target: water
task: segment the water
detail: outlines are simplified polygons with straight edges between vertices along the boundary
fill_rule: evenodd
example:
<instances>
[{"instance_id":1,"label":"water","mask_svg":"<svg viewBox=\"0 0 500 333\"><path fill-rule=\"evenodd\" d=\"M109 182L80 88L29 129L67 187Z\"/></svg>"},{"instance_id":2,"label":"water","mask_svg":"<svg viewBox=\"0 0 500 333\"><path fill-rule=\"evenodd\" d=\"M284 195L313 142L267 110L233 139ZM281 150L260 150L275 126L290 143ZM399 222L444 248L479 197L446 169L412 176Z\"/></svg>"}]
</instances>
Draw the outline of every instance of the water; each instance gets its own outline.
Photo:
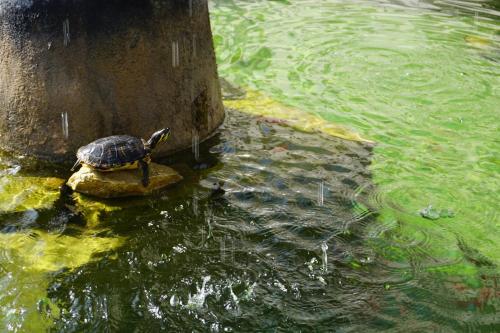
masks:
<instances>
[{"instance_id":1,"label":"water","mask_svg":"<svg viewBox=\"0 0 500 333\"><path fill-rule=\"evenodd\" d=\"M65 19L63 22L63 42L64 46L68 46L70 42L71 38L69 24L69 19Z\"/></svg>"},{"instance_id":2,"label":"water","mask_svg":"<svg viewBox=\"0 0 500 333\"><path fill-rule=\"evenodd\" d=\"M180 63L179 54L179 45L178 41L173 41L172 44L172 67L178 67Z\"/></svg>"},{"instance_id":3,"label":"water","mask_svg":"<svg viewBox=\"0 0 500 333\"><path fill-rule=\"evenodd\" d=\"M500 332L499 254L498 176L500 77L500 16L494 2L418 1L238 1L220 0L211 2L211 15L220 75L245 89L257 90L282 104L345 126L378 143L374 146L292 129L273 120L230 111L220 134L203 144L194 139L192 151L162 161L178 169L186 180L152 198L99 202L80 196L59 195L58 187L69 174L66 167L43 168L8 156L0 156L0 331L8 331L144 331L321 331Z\"/></svg>"},{"instance_id":4,"label":"water","mask_svg":"<svg viewBox=\"0 0 500 333\"><path fill-rule=\"evenodd\" d=\"M224 77L243 86L262 91L275 100L346 126L377 142L370 168L376 189L369 197L369 205L379 216L366 229L372 238L371 245L384 259L386 268L407 276L395 285L387 281L386 302L379 304L382 313L375 322L381 326L370 324L363 327L400 329L410 327L417 331L453 330L500 331L499 321L494 314L499 308L498 276L500 229L498 197L500 185L499 168L500 34L498 1L254 1L220 1L212 2L213 23L220 71ZM478 258L486 257L490 265L479 265L480 260L468 257L460 246L461 239L473 247ZM424 218L420 212L430 207L437 212L438 219ZM374 273L374 279L385 280Z\"/></svg>"},{"instance_id":5,"label":"water","mask_svg":"<svg viewBox=\"0 0 500 333\"><path fill-rule=\"evenodd\" d=\"M68 114L69 113L65 112L61 114L62 132L65 139L68 139L69 135L69 129L68 118Z\"/></svg>"}]
</instances>

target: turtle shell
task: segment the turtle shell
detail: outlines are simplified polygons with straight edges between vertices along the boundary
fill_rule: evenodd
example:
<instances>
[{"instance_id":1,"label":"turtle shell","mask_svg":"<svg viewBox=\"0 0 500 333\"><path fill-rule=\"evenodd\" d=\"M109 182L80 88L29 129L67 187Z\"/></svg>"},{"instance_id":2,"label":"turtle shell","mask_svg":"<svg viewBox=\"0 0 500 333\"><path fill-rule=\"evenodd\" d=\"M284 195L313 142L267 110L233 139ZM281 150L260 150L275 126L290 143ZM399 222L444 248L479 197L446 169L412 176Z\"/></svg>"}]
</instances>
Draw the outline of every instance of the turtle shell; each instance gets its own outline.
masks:
<instances>
[{"instance_id":1,"label":"turtle shell","mask_svg":"<svg viewBox=\"0 0 500 333\"><path fill-rule=\"evenodd\" d=\"M145 149L143 141L140 139L135 137L124 135L118 135L99 139L90 143L89 144L78 149L77 158L83 162L95 168L104 170L122 166L123 165L143 159L149 152L149 151Z\"/></svg>"}]
</instances>

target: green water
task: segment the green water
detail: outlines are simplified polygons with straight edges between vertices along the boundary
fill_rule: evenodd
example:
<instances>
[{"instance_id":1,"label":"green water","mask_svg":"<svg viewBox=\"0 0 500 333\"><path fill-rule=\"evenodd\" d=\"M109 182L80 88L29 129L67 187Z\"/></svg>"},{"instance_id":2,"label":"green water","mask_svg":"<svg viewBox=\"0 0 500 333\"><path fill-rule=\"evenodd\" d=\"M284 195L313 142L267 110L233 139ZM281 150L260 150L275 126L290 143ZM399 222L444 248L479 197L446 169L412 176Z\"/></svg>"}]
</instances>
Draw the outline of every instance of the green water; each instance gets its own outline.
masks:
<instances>
[{"instance_id":1,"label":"green water","mask_svg":"<svg viewBox=\"0 0 500 333\"><path fill-rule=\"evenodd\" d=\"M262 91L285 104L319 115L328 120L345 125L378 143L371 168L377 189L371 200L381 213L373 232L389 243L396 242L396 246L421 247L422 254L416 258L408 248L400 259L407 264L410 259L432 266L433 258L454 262L448 269L455 274L476 274L476 270L467 267L457 246L457 234L473 244L495 264L500 265L500 225L498 200L500 192L499 128L500 120L500 13L480 2L455 3L450 0L447 4L422 1L403 3L383 1L216 1L212 4L212 16L220 73L235 82ZM455 216L432 221L422 219L418 211L430 205L438 209L451 209ZM398 240L383 237L385 230L397 231Z\"/></svg>"},{"instance_id":2,"label":"green water","mask_svg":"<svg viewBox=\"0 0 500 333\"><path fill-rule=\"evenodd\" d=\"M78 195L60 195L58 187L69 174L66 166L45 168L14 157L0 156L0 331L125 332L187 331L232 332L250 331L333 332L500 332L500 233L499 204L500 14L494 2L416 1L237 1L219 0L209 3L220 76L245 89L257 90L285 106L320 116L377 142L375 147L315 133L304 133L268 120L230 110L224 125L215 137L201 145L199 160L187 151L160 162L174 166L184 177L184 182L150 198L100 202ZM220 182L225 193L213 191L215 182ZM420 213L431 205L426 217Z\"/></svg>"}]
</instances>

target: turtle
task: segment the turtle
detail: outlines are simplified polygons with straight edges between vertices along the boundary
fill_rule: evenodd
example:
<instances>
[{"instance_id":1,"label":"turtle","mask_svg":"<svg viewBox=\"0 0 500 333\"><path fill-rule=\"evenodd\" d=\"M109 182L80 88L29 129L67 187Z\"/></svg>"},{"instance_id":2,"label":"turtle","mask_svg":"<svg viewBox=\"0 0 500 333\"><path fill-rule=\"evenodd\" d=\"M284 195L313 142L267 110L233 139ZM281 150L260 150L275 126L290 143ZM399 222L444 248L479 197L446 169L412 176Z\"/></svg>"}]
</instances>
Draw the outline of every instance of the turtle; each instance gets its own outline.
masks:
<instances>
[{"instance_id":1,"label":"turtle","mask_svg":"<svg viewBox=\"0 0 500 333\"><path fill-rule=\"evenodd\" d=\"M170 134L170 128L164 128L152 134L151 138L147 142L143 139L127 135L117 135L101 138L79 148L77 152L77 160L71 169L73 172L81 163L95 170L103 172L142 168L142 183L145 188L149 185L149 164L151 161L150 155L152 150L156 147L158 143L166 141Z\"/></svg>"}]
</instances>

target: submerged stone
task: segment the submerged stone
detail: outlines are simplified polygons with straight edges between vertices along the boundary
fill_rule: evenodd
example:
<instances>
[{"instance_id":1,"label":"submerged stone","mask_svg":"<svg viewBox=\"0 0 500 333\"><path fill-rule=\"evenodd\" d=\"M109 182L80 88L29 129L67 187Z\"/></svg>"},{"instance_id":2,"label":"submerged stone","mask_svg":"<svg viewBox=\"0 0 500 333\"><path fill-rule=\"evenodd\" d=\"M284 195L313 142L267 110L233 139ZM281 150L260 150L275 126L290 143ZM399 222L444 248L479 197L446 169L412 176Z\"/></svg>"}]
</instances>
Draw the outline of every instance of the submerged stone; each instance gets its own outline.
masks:
<instances>
[{"instance_id":1,"label":"submerged stone","mask_svg":"<svg viewBox=\"0 0 500 333\"><path fill-rule=\"evenodd\" d=\"M425 218L432 220L436 220L440 218L440 214L438 210L434 209L430 204L429 206L425 208L420 211L420 215Z\"/></svg>"},{"instance_id":2,"label":"submerged stone","mask_svg":"<svg viewBox=\"0 0 500 333\"><path fill-rule=\"evenodd\" d=\"M46 209L52 207L53 203L59 198L60 193L59 188L64 183L63 179L52 177L7 176L0 179L0 212L20 212L32 209Z\"/></svg>"},{"instance_id":3,"label":"submerged stone","mask_svg":"<svg viewBox=\"0 0 500 333\"><path fill-rule=\"evenodd\" d=\"M276 124L290 127L296 130L307 133L321 133L347 140L361 142L367 144L374 144L374 142L363 137L359 134L339 125L334 124L316 115L299 110L282 104L259 92L250 89L244 94L235 98L232 93L228 93L228 82L224 80L222 86L223 95L225 96L224 105L229 108L253 115L260 116L259 121L271 124Z\"/></svg>"},{"instance_id":4,"label":"submerged stone","mask_svg":"<svg viewBox=\"0 0 500 333\"><path fill-rule=\"evenodd\" d=\"M80 170L72 175L67 183L73 190L85 194L103 198L107 198L150 195L154 192L180 181L184 178L172 168L154 163L150 163L150 183L146 188L142 184L142 173L139 169L108 172L101 172L94 170L89 167L84 165Z\"/></svg>"},{"instance_id":5,"label":"submerged stone","mask_svg":"<svg viewBox=\"0 0 500 333\"><path fill-rule=\"evenodd\" d=\"M41 230L30 230L26 232L4 233L0 233L0 241L2 245L1 249L15 259L17 266L22 267L24 272L53 272L64 268L69 269L73 269L81 266L95 259L96 254L108 252L121 246L125 239L124 237L97 237L95 230L90 230L84 234L77 237L52 233Z\"/></svg>"},{"instance_id":6,"label":"submerged stone","mask_svg":"<svg viewBox=\"0 0 500 333\"><path fill-rule=\"evenodd\" d=\"M420 211L420 215L425 218L432 220L436 220L440 218L451 218L455 216L455 213L450 209L445 209L439 210L432 207L432 205L429 205L429 206L425 208Z\"/></svg>"}]
</instances>

